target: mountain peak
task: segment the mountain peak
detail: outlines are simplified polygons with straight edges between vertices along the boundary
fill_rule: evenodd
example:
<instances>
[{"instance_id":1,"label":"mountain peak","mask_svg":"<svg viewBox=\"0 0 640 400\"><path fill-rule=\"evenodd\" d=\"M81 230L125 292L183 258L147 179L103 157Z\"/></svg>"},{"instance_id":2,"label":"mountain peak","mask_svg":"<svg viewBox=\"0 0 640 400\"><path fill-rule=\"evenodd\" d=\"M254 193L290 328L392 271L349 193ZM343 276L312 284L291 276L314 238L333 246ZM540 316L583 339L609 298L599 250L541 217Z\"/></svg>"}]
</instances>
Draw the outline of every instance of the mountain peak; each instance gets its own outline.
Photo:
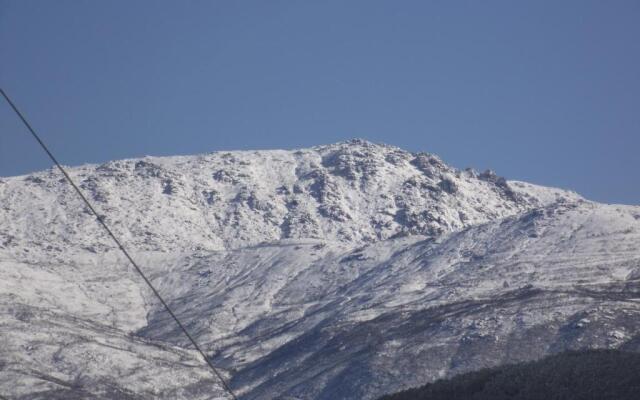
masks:
<instances>
[{"instance_id":1,"label":"mountain peak","mask_svg":"<svg viewBox=\"0 0 640 400\"><path fill-rule=\"evenodd\" d=\"M336 142L332 144L327 144L323 145L315 146L315 148L331 147L341 147L346 146L351 147L374 148L380 148L393 147L383 143L375 143L363 138L352 138Z\"/></svg>"},{"instance_id":2,"label":"mountain peak","mask_svg":"<svg viewBox=\"0 0 640 400\"><path fill-rule=\"evenodd\" d=\"M358 244L382 240L399 235L418 235L435 236L544 205L558 198L576 198L572 193L530 186L511 187L509 183L492 172L477 174L452 168L435 155L424 153L411 153L395 147L353 138L348 141L298 150L219 152L197 156L149 157L71 168L70 172L81 188L120 233L138 247L151 250L164 250L176 248L230 249L283 239L318 239ZM8 223L28 214L42 226L21 227L13 234L47 246L50 240L44 232L52 230L67 232L70 239L87 243L87 248L98 246L93 224L86 221L90 216L82 212L61 220L54 216L65 212L66 204L74 204L74 195L53 170L28 176L7 179L0 194L6 207L0 211L0 221ZM27 194L31 200L26 203L13 201Z\"/></svg>"}]
</instances>

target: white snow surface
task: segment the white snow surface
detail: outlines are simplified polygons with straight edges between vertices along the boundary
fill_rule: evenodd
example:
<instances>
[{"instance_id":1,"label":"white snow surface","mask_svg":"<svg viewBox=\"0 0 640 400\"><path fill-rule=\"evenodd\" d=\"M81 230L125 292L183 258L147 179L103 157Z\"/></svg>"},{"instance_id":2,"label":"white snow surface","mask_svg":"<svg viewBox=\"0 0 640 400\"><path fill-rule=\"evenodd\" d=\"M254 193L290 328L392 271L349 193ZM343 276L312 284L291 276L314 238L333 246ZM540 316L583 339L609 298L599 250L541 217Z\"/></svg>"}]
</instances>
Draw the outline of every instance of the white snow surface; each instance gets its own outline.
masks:
<instances>
[{"instance_id":1,"label":"white snow surface","mask_svg":"<svg viewBox=\"0 0 640 400\"><path fill-rule=\"evenodd\" d=\"M568 349L603 347L640 350L640 207L597 204L572 192L503 179L490 171L456 170L432 154L407 152L395 147L355 140L300 150L217 152L199 156L149 157L69 168L72 176L176 312L243 399L367 399L473 369L534 358ZM228 397L152 294L112 244L58 172L52 170L0 180L0 394L13 399L156 399L207 399Z\"/></svg>"}]
</instances>

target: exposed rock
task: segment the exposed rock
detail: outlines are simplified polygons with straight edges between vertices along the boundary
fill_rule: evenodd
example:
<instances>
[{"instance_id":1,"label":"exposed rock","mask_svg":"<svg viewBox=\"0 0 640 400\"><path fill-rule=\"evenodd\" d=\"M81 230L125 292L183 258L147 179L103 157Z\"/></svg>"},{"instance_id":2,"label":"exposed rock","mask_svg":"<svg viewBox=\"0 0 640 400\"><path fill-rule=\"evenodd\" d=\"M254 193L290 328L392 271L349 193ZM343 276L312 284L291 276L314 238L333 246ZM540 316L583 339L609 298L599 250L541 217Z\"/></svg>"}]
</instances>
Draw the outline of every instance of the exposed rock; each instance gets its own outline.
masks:
<instances>
[{"instance_id":1,"label":"exposed rock","mask_svg":"<svg viewBox=\"0 0 640 400\"><path fill-rule=\"evenodd\" d=\"M456 193L458 191L458 187L454 180L449 177L443 177L438 184L438 185L441 189L447 193L452 194Z\"/></svg>"},{"instance_id":2,"label":"exposed rock","mask_svg":"<svg viewBox=\"0 0 640 400\"><path fill-rule=\"evenodd\" d=\"M415 157L411 162L412 166L413 165L421 171L427 176L431 178L435 178L441 173L448 170L448 168L441 159L434 155L427 153L418 153Z\"/></svg>"}]
</instances>

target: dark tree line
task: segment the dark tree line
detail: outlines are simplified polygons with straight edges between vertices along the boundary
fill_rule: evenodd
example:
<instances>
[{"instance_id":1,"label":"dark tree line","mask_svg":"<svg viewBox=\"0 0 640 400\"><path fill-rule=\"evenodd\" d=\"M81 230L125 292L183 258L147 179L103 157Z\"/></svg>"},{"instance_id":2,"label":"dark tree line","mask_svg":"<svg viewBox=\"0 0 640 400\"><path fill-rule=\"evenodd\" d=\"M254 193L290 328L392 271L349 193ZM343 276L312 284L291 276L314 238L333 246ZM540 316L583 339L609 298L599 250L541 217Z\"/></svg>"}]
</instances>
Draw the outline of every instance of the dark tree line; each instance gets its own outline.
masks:
<instances>
[{"instance_id":1,"label":"dark tree line","mask_svg":"<svg viewBox=\"0 0 640 400\"><path fill-rule=\"evenodd\" d=\"M608 350L592 350L579 352L569 352L547 357L537 361L480 370L460 375L447 380L440 380L425 386L382 397L380 400L640 400L640 354L636 353Z\"/></svg>"}]
</instances>

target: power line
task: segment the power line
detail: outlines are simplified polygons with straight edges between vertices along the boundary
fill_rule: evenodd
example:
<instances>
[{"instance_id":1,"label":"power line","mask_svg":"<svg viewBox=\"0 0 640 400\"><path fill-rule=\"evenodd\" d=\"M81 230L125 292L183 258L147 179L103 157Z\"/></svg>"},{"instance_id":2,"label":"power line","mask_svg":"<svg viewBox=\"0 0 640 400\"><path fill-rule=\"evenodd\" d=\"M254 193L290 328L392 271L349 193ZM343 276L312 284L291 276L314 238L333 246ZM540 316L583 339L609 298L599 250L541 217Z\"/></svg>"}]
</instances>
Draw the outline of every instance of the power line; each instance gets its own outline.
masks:
<instances>
[{"instance_id":1,"label":"power line","mask_svg":"<svg viewBox=\"0 0 640 400\"><path fill-rule=\"evenodd\" d=\"M1 87L0 92L5 99L27 128L31 134L54 163L85 204L96 218L99 223L113 240L137 272L159 300L163 306L209 366L215 375L220 381L223 387L231 396L234 400L238 399L226 381L190 334L143 272L105 222L104 218L100 216L72 179L31 126L23 115L14 104Z\"/></svg>"}]
</instances>

